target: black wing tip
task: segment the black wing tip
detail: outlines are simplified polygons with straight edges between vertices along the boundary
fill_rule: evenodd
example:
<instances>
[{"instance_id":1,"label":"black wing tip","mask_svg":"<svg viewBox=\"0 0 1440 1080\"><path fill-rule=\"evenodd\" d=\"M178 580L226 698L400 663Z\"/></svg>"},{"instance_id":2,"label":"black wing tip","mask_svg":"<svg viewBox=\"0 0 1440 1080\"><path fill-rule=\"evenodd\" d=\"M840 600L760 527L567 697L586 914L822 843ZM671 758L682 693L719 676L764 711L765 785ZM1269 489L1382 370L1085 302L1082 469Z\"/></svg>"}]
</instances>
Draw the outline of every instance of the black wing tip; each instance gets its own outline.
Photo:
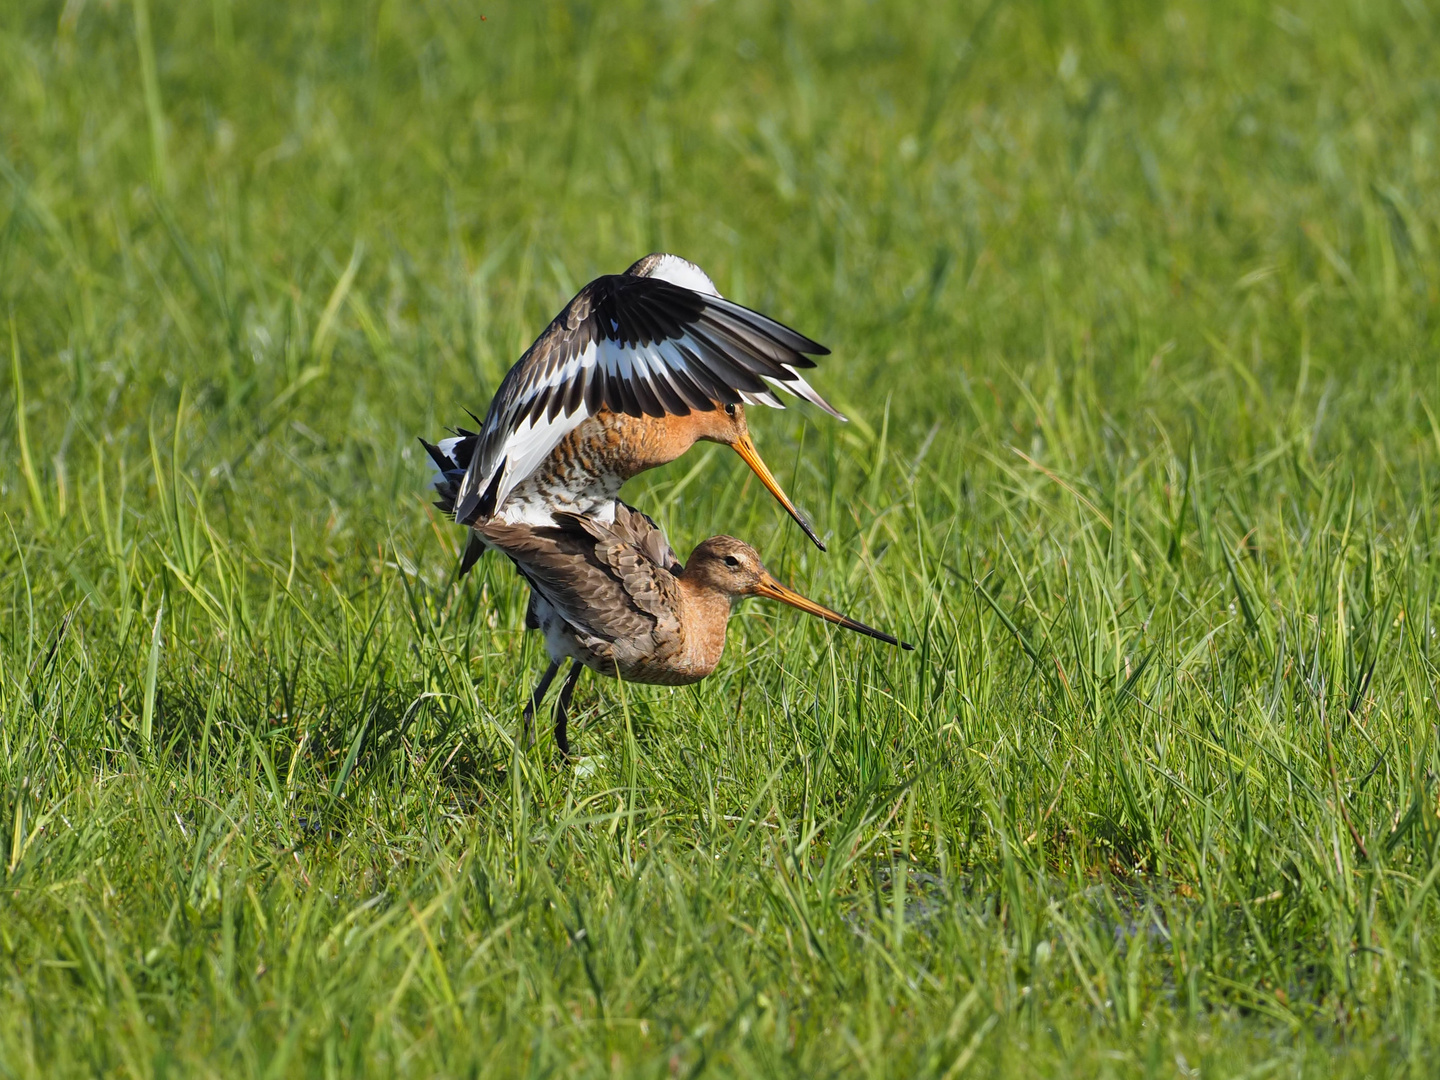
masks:
<instances>
[{"instance_id":1,"label":"black wing tip","mask_svg":"<svg viewBox=\"0 0 1440 1080\"><path fill-rule=\"evenodd\" d=\"M914 651L915 647L913 644L901 640L898 645L905 651Z\"/></svg>"},{"instance_id":2,"label":"black wing tip","mask_svg":"<svg viewBox=\"0 0 1440 1080\"><path fill-rule=\"evenodd\" d=\"M808 356L829 356L833 352L830 348L782 323L769 317L757 312L795 336L797 340L789 346L795 352Z\"/></svg>"},{"instance_id":3,"label":"black wing tip","mask_svg":"<svg viewBox=\"0 0 1440 1080\"><path fill-rule=\"evenodd\" d=\"M790 352L803 355L830 356L832 350L776 318L727 298L704 296L706 303L718 301L717 308L724 311L727 307L733 312L740 312L749 317L745 320L756 330L768 337L778 345ZM808 362L801 366L814 366Z\"/></svg>"}]
</instances>

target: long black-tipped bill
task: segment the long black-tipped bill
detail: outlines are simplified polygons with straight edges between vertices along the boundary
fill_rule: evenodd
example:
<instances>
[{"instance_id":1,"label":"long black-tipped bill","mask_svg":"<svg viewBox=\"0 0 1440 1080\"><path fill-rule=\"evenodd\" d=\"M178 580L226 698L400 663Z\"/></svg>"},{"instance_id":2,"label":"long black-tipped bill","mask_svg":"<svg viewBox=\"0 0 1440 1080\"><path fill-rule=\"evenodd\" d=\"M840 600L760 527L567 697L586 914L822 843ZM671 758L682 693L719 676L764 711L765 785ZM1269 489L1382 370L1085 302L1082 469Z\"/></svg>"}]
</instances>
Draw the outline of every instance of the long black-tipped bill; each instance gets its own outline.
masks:
<instances>
[{"instance_id":1,"label":"long black-tipped bill","mask_svg":"<svg viewBox=\"0 0 1440 1080\"><path fill-rule=\"evenodd\" d=\"M825 546L806 519L793 504L781 488L773 475L760 456L750 436L745 433L731 445L750 467L770 493L776 498L817 547L822 551L826 550Z\"/></svg>"},{"instance_id":2,"label":"long black-tipped bill","mask_svg":"<svg viewBox=\"0 0 1440 1080\"><path fill-rule=\"evenodd\" d=\"M821 605L782 585L767 573L756 588L756 594L776 599L822 619L906 650L913 650L913 645L900 641L893 636Z\"/></svg>"}]
</instances>

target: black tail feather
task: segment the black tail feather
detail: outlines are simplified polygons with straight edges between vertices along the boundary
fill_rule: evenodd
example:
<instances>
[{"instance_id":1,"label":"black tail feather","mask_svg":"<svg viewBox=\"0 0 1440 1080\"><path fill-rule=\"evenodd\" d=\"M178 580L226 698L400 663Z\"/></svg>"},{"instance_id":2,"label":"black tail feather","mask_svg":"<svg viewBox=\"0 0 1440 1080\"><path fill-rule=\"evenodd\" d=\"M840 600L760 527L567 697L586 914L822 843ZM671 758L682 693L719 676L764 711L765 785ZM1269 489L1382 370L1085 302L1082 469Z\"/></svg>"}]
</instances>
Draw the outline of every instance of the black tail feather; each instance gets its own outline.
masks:
<instances>
[{"instance_id":1,"label":"black tail feather","mask_svg":"<svg viewBox=\"0 0 1440 1080\"><path fill-rule=\"evenodd\" d=\"M446 448L423 439L419 439L440 473L433 481L438 498L435 504L442 512L454 517L458 490L474 451L478 437L476 433L459 427L455 432L456 441Z\"/></svg>"},{"instance_id":2,"label":"black tail feather","mask_svg":"<svg viewBox=\"0 0 1440 1080\"><path fill-rule=\"evenodd\" d=\"M432 443L422 437L419 440L439 472L433 479L437 499L434 505L443 513L454 518L459 489L475 451L479 436L476 432L460 427L453 430L454 439L446 446ZM470 532L462 557L458 576L464 578L488 548L477 534Z\"/></svg>"},{"instance_id":3,"label":"black tail feather","mask_svg":"<svg viewBox=\"0 0 1440 1080\"><path fill-rule=\"evenodd\" d=\"M462 558L458 577L462 578L470 571L486 550L486 546L477 534L471 532Z\"/></svg>"}]
</instances>

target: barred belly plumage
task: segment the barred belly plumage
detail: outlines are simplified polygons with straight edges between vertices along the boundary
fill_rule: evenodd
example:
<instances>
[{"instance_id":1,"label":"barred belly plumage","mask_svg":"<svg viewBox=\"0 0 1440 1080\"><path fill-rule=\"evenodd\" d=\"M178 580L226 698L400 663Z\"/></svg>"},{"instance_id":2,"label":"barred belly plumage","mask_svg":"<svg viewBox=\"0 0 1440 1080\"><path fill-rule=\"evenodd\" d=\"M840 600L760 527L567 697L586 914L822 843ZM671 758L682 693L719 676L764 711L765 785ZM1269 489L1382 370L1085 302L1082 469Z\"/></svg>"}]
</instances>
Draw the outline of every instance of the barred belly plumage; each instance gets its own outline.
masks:
<instances>
[{"instance_id":1,"label":"barred belly plumage","mask_svg":"<svg viewBox=\"0 0 1440 1080\"><path fill-rule=\"evenodd\" d=\"M614 501L627 480L642 471L673 459L696 440L696 432L713 419L710 414L694 414L690 417L635 418L606 411L581 423L561 440L539 468L513 488L496 517L510 524L544 525L553 522L556 512L593 516L608 524L614 520Z\"/></svg>"}]
</instances>

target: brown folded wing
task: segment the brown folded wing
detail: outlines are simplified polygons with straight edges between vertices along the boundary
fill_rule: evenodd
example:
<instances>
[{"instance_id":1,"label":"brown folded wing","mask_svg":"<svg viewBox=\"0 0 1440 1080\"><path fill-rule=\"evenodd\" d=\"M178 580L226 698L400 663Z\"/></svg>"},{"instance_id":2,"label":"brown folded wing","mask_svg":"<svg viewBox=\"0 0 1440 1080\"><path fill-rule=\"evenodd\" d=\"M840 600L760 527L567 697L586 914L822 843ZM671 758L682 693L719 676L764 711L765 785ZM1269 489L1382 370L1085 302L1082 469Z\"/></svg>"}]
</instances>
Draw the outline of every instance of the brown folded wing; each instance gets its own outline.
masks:
<instances>
[{"instance_id":1,"label":"brown folded wing","mask_svg":"<svg viewBox=\"0 0 1440 1080\"><path fill-rule=\"evenodd\" d=\"M605 643L627 654L659 651L680 638L678 574L682 568L660 529L643 513L619 503L614 524L605 524L584 516L557 515L557 526L547 528L488 521L475 527L485 540L509 557L530 584L566 622L590 649Z\"/></svg>"}]
</instances>

